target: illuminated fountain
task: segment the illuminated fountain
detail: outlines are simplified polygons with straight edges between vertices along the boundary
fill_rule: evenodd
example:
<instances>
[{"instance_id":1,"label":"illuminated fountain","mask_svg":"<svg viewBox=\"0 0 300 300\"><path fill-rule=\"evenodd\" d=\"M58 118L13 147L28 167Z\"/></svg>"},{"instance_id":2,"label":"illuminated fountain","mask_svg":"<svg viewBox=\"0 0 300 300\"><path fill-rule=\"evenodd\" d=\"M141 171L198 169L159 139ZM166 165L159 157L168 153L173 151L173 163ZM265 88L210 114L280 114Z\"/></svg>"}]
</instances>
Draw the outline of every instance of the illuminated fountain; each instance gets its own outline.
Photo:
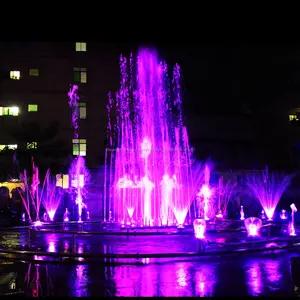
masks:
<instances>
[{"instance_id":1,"label":"illuminated fountain","mask_svg":"<svg viewBox=\"0 0 300 300\"><path fill-rule=\"evenodd\" d=\"M79 155L73 161L70 168L69 173L69 175L71 179L71 183L69 189L69 190L74 197L75 199L75 203L77 204L78 208L78 222L82 222L82 212L83 208L87 208L87 206L84 200L86 197L86 191L85 186L87 181L89 177L89 174L85 166L85 162L83 157Z\"/></svg>"},{"instance_id":2,"label":"illuminated fountain","mask_svg":"<svg viewBox=\"0 0 300 300\"><path fill-rule=\"evenodd\" d=\"M290 205L291 211L292 211L291 214L291 220L289 228L289 232L291 236L296 236L295 226L295 222L294 217L295 212L297 212L297 209L294 203Z\"/></svg>"},{"instance_id":3,"label":"illuminated fountain","mask_svg":"<svg viewBox=\"0 0 300 300\"><path fill-rule=\"evenodd\" d=\"M21 179L24 183L25 189L25 195L19 191L19 194L22 200L23 205L27 213L29 218L29 222L32 223L32 219L30 211L30 206L31 204L34 210L35 220L32 225L38 226L42 225L40 218L40 209L42 202L43 197L44 199L44 192L47 180L45 179L41 189L40 187L39 172L38 168L35 164L33 157L32 158L32 179L30 185L29 182L26 170L25 169L23 175L21 172Z\"/></svg>"},{"instance_id":4,"label":"illuminated fountain","mask_svg":"<svg viewBox=\"0 0 300 300\"><path fill-rule=\"evenodd\" d=\"M205 239L206 222L204 219L195 219L193 223L195 237L198 239Z\"/></svg>"},{"instance_id":5,"label":"illuminated fountain","mask_svg":"<svg viewBox=\"0 0 300 300\"><path fill-rule=\"evenodd\" d=\"M182 110L180 68L177 64L173 70L173 78L171 84L169 83L167 65L163 62L159 62L155 52L147 50L140 50L136 61L131 55L129 60L122 56L120 61L121 77L120 89L115 98L109 95L107 137L108 146L105 153L105 175L104 194L105 198L103 206L104 214L104 221L111 219L119 223L144 226L177 224L182 227L187 216L190 220L196 217L195 203L192 204L198 187L195 183L201 179L203 168L192 165L191 152L186 128L183 123Z\"/></svg>"},{"instance_id":6,"label":"illuminated fountain","mask_svg":"<svg viewBox=\"0 0 300 300\"><path fill-rule=\"evenodd\" d=\"M196 195L201 198L203 198L203 210L204 220L209 220L208 214L209 206L209 201L212 195L212 191L209 185L210 177L210 169L208 165L206 165L204 171L204 183L202 186L200 192Z\"/></svg>"},{"instance_id":7,"label":"illuminated fountain","mask_svg":"<svg viewBox=\"0 0 300 300\"><path fill-rule=\"evenodd\" d=\"M234 182L229 180L224 183L224 179L221 175L218 182L218 186L216 190L217 201L218 201L217 207L217 211L216 218L221 219L227 215L227 210L228 204L231 199L235 188L237 184Z\"/></svg>"},{"instance_id":8,"label":"illuminated fountain","mask_svg":"<svg viewBox=\"0 0 300 300\"><path fill-rule=\"evenodd\" d=\"M287 219L286 210L282 209L280 215L280 217L282 220L286 220Z\"/></svg>"},{"instance_id":9,"label":"illuminated fountain","mask_svg":"<svg viewBox=\"0 0 300 300\"><path fill-rule=\"evenodd\" d=\"M248 181L247 183L249 188L252 192L254 196L260 203L263 208L265 213L269 220L273 219L274 212L284 192L289 185L291 180L291 176L281 176L277 174L269 174L268 168L260 174L255 174L248 177Z\"/></svg>"},{"instance_id":10,"label":"illuminated fountain","mask_svg":"<svg viewBox=\"0 0 300 300\"><path fill-rule=\"evenodd\" d=\"M43 200L43 204L46 210L47 214L44 218L46 222L46 216L48 216L51 222L52 221L53 221L57 210L61 201L63 194L62 192L58 191L57 187L56 189L56 184L51 183L50 178L50 170L48 170L45 177L46 186L45 189L45 194Z\"/></svg>"},{"instance_id":11,"label":"illuminated fountain","mask_svg":"<svg viewBox=\"0 0 300 300\"><path fill-rule=\"evenodd\" d=\"M241 206L240 211L240 220L245 220L245 215L244 211L243 206Z\"/></svg>"},{"instance_id":12,"label":"illuminated fountain","mask_svg":"<svg viewBox=\"0 0 300 300\"><path fill-rule=\"evenodd\" d=\"M262 222L261 219L255 217L252 217L245 219L244 223L247 231L248 237L256 237L260 235L260 230L262 226Z\"/></svg>"},{"instance_id":13,"label":"illuminated fountain","mask_svg":"<svg viewBox=\"0 0 300 300\"><path fill-rule=\"evenodd\" d=\"M75 191L75 202L78 206L78 222L82 222L82 209L86 207L86 205L84 202L84 191L85 193L84 187L86 180L86 176L88 173L85 167L85 161L82 155L82 149L80 149L80 143L77 144L78 149L74 149L77 151L73 151L73 155L78 155L72 162L71 167L69 171L69 175L71 178L71 191ZM78 91L79 87L77 85L73 85L68 93L69 99L69 105L72 111L72 123L74 131L74 139L77 140L79 139L79 126L78 122L79 116L79 106L78 102L79 100Z\"/></svg>"}]
</instances>

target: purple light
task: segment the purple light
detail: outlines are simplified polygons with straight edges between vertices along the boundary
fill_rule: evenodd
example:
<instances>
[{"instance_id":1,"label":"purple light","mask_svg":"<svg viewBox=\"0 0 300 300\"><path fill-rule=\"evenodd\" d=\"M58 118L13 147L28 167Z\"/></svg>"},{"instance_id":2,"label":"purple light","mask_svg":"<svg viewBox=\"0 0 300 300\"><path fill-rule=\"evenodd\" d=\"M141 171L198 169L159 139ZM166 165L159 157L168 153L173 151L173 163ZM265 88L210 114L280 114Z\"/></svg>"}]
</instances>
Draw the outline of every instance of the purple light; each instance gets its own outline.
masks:
<instances>
[{"instance_id":1,"label":"purple light","mask_svg":"<svg viewBox=\"0 0 300 300\"><path fill-rule=\"evenodd\" d=\"M245 220L245 216L243 208L243 206L241 206L240 211L240 220Z\"/></svg>"},{"instance_id":2,"label":"purple light","mask_svg":"<svg viewBox=\"0 0 300 300\"><path fill-rule=\"evenodd\" d=\"M64 222L69 222L69 214L70 214L68 210L68 208L66 208L63 218Z\"/></svg>"},{"instance_id":3,"label":"purple light","mask_svg":"<svg viewBox=\"0 0 300 300\"><path fill-rule=\"evenodd\" d=\"M265 220L264 219L266 218L265 213L265 211L263 209L261 212L261 219Z\"/></svg>"},{"instance_id":4,"label":"purple light","mask_svg":"<svg viewBox=\"0 0 300 300\"><path fill-rule=\"evenodd\" d=\"M38 227L43 225L41 221L38 220L34 222L33 225L33 226Z\"/></svg>"},{"instance_id":5,"label":"purple light","mask_svg":"<svg viewBox=\"0 0 300 300\"><path fill-rule=\"evenodd\" d=\"M282 209L280 216L280 217L282 220L286 220L287 218L286 214L286 210Z\"/></svg>"},{"instance_id":6,"label":"purple light","mask_svg":"<svg viewBox=\"0 0 300 300\"><path fill-rule=\"evenodd\" d=\"M121 56L120 64L121 76L120 89L116 95L115 100L109 94L107 136L108 146L105 152L105 168L104 201L103 205L104 213L104 220L112 219L122 224L139 224L139 226L166 225L177 224L182 227L191 206L191 202L194 198L198 187L194 182L198 179L192 167L191 152L186 128L183 124L182 109L180 68L177 64L173 70L173 78L171 84L169 82L167 66L164 62L160 63L155 52L148 50L140 50L136 61ZM112 109L116 109L115 114Z\"/></svg>"},{"instance_id":7,"label":"purple light","mask_svg":"<svg viewBox=\"0 0 300 300\"><path fill-rule=\"evenodd\" d=\"M195 237L198 239L205 239L206 224L205 220L201 219L195 219L193 223Z\"/></svg>"},{"instance_id":8,"label":"purple light","mask_svg":"<svg viewBox=\"0 0 300 300\"><path fill-rule=\"evenodd\" d=\"M209 220L208 214L208 210L209 198L210 198L212 193L208 185L206 184L204 184L201 189L199 194L198 195L198 196L202 196L204 200L204 218L205 220ZM207 167L206 168L207 170Z\"/></svg>"},{"instance_id":9,"label":"purple light","mask_svg":"<svg viewBox=\"0 0 300 300\"><path fill-rule=\"evenodd\" d=\"M289 185L291 180L291 176L282 176L278 174L269 174L268 168L260 174L255 174L249 177L248 178L248 184L247 182L249 188L252 192L254 197L259 200L260 203L263 208L266 215L269 221L272 221L274 212L281 197L284 192Z\"/></svg>"},{"instance_id":10,"label":"purple light","mask_svg":"<svg viewBox=\"0 0 300 300\"><path fill-rule=\"evenodd\" d=\"M291 222L289 226L289 232L290 236L296 236L295 225L294 215L297 211L297 209L294 203L293 202L290 206L291 210L292 210L291 215Z\"/></svg>"},{"instance_id":11,"label":"purple light","mask_svg":"<svg viewBox=\"0 0 300 300\"><path fill-rule=\"evenodd\" d=\"M248 236L251 237L255 237L260 235L260 230L262 226L262 222L259 218L251 217L246 219L245 219L244 223L247 231Z\"/></svg>"}]
</instances>

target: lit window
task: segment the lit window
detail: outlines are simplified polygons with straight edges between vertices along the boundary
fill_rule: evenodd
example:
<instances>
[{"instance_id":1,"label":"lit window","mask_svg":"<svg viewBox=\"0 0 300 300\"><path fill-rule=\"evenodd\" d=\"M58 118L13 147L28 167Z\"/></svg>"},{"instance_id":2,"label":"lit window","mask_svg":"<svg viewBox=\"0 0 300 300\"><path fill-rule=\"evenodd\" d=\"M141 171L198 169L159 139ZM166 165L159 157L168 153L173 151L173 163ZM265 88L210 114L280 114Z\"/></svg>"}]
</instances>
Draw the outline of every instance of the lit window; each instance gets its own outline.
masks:
<instances>
[{"instance_id":1,"label":"lit window","mask_svg":"<svg viewBox=\"0 0 300 300\"><path fill-rule=\"evenodd\" d=\"M77 83L87 83L87 72L86 68L74 68L74 81Z\"/></svg>"},{"instance_id":2,"label":"lit window","mask_svg":"<svg viewBox=\"0 0 300 300\"><path fill-rule=\"evenodd\" d=\"M27 150L36 149L37 149L37 142L27 142Z\"/></svg>"},{"instance_id":3,"label":"lit window","mask_svg":"<svg viewBox=\"0 0 300 300\"><path fill-rule=\"evenodd\" d=\"M86 103L80 102L79 105L79 115L80 119L86 119Z\"/></svg>"},{"instance_id":4,"label":"lit window","mask_svg":"<svg viewBox=\"0 0 300 300\"><path fill-rule=\"evenodd\" d=\"M19 112L19 108L17 107L0 107L0 116L18 116Z\"/></svg>"},{"instance_id":5,"label":"lit window","mask_svg":"<svg viewBox=\"0 0 300 300\"><path fill-rule=\"evenodd\" d=\"M20 71L10 71L10 78L14 80L19 80L20 78Z\"/></svg>"},{"instance_id":6,"label":"lit window","mask_svg":"<svg viewBox=\"0 0 300 300\"><path fill-rule=\"evenodd\" d=\"M4 150L5 149L12 150L16 150L17 149L17 145L15 144L11 144L7 145L0 145L0 151Z\"/></svg>"},{"instance_id":7,"label":"lit window","mask_svg":"<svg viewBox=\"0 0 300 300\"><path fill-rule=\"evenodd\" d=\"M32 76L39 76L39 69L30 69L29 71L29 75Z\"/></svg>"},{"instance_id":8,"label":"lit window","mask_svg":"<svg viewBox=\"0 0 300 300\"><path fill-rule=\"evenodd\" d=\"M69 187L69 175L67 174L57 174L56 177L56 185L57 187L61 187L65 189L68 189Z\"/></svg>"},{"instance_id":9,"label":"lit window","mask_svg":"<svg viewBox=\"0 0 300 300\"><path fill-rule=\"evenodd\" d=\"M86 43L84 42L76 42L76 51L79 52L86 52Z\"/></svg>"},{"instance_id":10,"label":"lit window","mask_svg":"<svg viewBox=\"0 0 300 300\"><path fill-rule=\"evenodd\" d=\"M37 112L38 110L38 105L36 104L28 104L28 112Z\"/></svg>"},{"instance_id":11,"label":"lit window","mask_svg":"<svg viewBox=\"0 0 300 300\"><path fill-rule=\"evenodd\" d=\"M73 139L72 144L73 142L73 155L77 156L78 155L82 156L86 156L86 148L87 150L86 143L86 139Z\"/></svg>"},{"instance_id":12,"label":"lit window","mask_svg":"<svg viewBox=\"0 0 300 300\"><path fill-rule=\"evenodd\" d=\"M289 115L289 121L298 120L298 119L297 115Z\"/></svg>"}]
</instances>

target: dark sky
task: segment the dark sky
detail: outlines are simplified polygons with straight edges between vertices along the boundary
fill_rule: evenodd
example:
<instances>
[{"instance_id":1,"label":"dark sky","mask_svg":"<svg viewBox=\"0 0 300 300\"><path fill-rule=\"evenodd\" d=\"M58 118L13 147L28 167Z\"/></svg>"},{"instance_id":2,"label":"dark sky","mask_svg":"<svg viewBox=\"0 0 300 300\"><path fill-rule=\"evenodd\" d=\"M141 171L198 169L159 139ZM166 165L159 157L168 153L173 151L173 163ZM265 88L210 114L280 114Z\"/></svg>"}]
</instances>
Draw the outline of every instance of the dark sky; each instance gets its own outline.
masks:
<instances>
[{"instance_id":1,"label":"dark sky","mask_svg":"<svg viewBox=\"0 0 300 300\"><path fill-rule=\"evenodd\" d=\"M171 66L178 62L183 71L185 91L185 110L202 113L207 112L222 112L237 113L249 106L253 110L273 103L282 101L292 94L298 94L300 90L300 45L291 45L276 43L271 44L253 43L197 44L144 44L156 48L161 58ZM138 45L128 45L123 49L137 49Z\"/></svg>"}]
</instances>

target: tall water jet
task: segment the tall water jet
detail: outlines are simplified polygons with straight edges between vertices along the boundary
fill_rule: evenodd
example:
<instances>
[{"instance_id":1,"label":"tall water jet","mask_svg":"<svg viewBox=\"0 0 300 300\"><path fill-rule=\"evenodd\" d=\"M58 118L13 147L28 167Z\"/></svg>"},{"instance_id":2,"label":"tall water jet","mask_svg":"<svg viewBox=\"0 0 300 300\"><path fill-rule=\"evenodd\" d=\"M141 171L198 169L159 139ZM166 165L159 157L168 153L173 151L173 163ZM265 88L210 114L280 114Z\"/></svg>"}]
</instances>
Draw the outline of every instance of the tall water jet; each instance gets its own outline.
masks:
<instances>
[{"instance_id":1,"label":"tall water jet","mask_svg":"<svg viewBox=\"0 0 300 300\"><path fill-rule=\"evenodd\" d=\"M44 179L46 184L45 188L46 194L43 199L43 204L45 208L50 221L53 221L57 210L62 199L63 193L59 190L58 189L55 184L51 182L50 174L50 170L48 170Z\"/></svg>"},{"instance_id":2,"label":"tall water jet","mask_svg":"<svg viewBox=\"0 0 300 300\"><path fill-rule=\"evenodd\" d=\"M176 223L182 226L188 213L191 214L191 203L196 193L193 174L191 154L186 127L183 125L180 68L177 64L173 70L173 80L169 81L166 63L158 61L157 54L152 51L143 49L138 52L137 60L121 56L120 62L121 76L120 90L116 94L115 99L109 94L108 113L107 140L108 146L105 153L105 176L103 209L105 221L109 218L121 223L138 223L142 226L157 224L167 225Z\"/></svg>"},{"instance_id":3,"label":"tall water jet","mask_svg":"<svg viewBox=\"0 0 300 300\"><path fill-rule=\"evenodd\" d=\"M82 222L82 209L87 206L83 201L83 190L86 180L85 176L87 173L85 166L85 161L81 154L81 149L79 148L77 152L78 153L76 159L74 159L71 165L69 172L71 179L71 190L76 189L75 196L75 202L78 206L78 222ZM70 89L68 93L69 101L68 103L72 111L72 124L74 132L74 139L77 140L79 139L79 125L78 121L79 117L79 106L78 101L79 103L78 89L79 89L78 85L73 85ZM80 144L77 146L80 147Z\"/></svg>"},{"instance_id":4,"label":"tall water jet","mask_svg":"<svg viewBox=\"0 0 300 300\"><path fill-rule=\"evenodd\" d=\"M269 174L268 168L264 169L266 170L259 174L255 174L248 177L247 184L249 188L252 192L254 196L260 203L263 208L265 213L269 220L272 220L275 210L284 192L289 185L291 180L291 176L281 175L273 173Z\"/></svg>"},{"instance_id":5,"label":"tall water jet","mask_svg":"<svg viewBox=\"0 0 300 300\"><path fill-rule=\"evenodd\" d=\"M82 210L87 207L86 202L85 204L84 200L86 197L86 192L85 186L88 181L89 177L90 176L88 171L85 166L85 162L83 157L79 155L73 160L73 161L69 170L69 175L71 179L71 182L69 190L73 193L70 193L73 195L75 199L75 203L77 204L78 208L78 222L82 222Z\"/></svg>"}]
</instances>

